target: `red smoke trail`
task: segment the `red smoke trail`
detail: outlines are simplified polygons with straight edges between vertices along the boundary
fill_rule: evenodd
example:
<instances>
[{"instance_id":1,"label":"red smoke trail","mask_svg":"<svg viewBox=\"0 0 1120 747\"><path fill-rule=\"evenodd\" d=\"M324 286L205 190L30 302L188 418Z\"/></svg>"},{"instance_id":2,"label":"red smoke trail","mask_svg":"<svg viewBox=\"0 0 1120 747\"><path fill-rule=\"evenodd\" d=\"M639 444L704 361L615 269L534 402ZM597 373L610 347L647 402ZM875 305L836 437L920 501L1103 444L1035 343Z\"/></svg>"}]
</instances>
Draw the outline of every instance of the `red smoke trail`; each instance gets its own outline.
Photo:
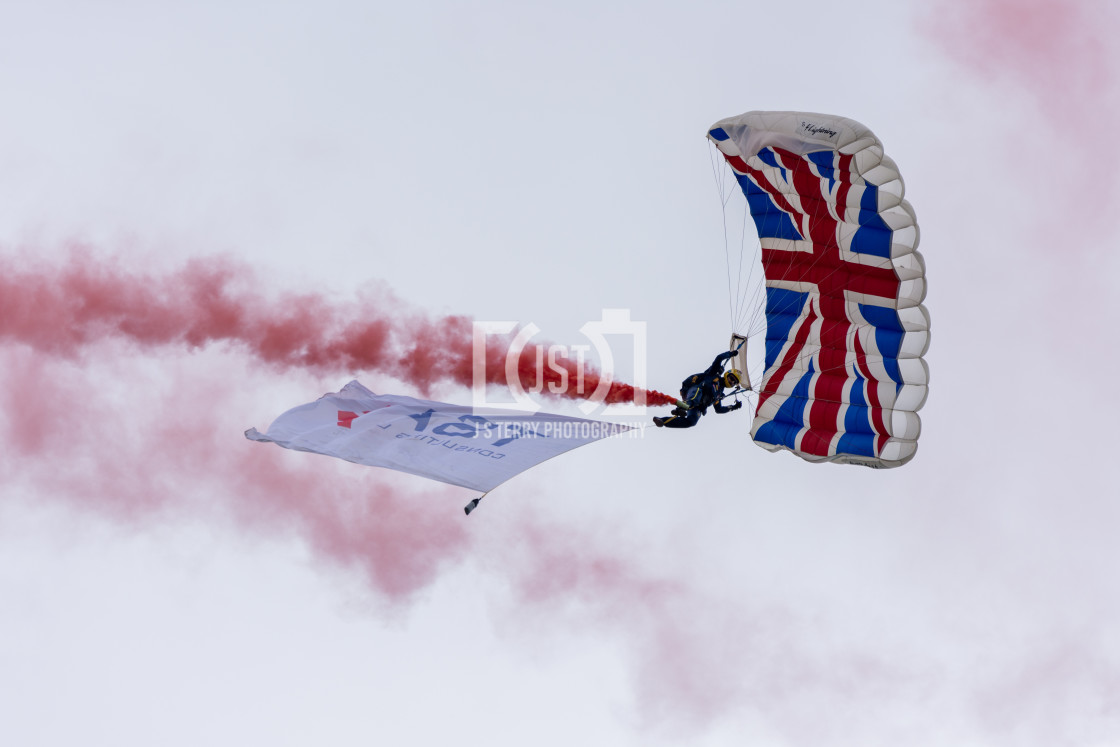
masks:
<instances>
[{"instance_id":1,"label":"red smoke trail","mask_svg":"<svg viewBox=\"0 0 1120 747\"><path fill-rule=\"evenodd\" d=\"M461 562L480 561L497 573L511 593L509 616L523 626L526 617L540 614L547 630L571 627L616 638L633 663L639 704L650 723L680 720L706 722L734 709L742 692L740 672L778 664L772 653L752 661L746 656L776 643L753 622L751 644L739 654L712 644L713 625L735 626L742 610L644 568L643 553L621 550L617 533L598 534L537 517L530 502L508 504L508 521L474 525L461 517L462 491L440 488L425 496L393 487L386 472L304 454L263 448L242 438L246 391L256 382L231 375L238 358L210 352L195 357L178 350L157 360L166 377L155 383L142 370L146 355L113 341L87 344L84 365L22 346L0 346L0 497L11 499L23 494L142 530L162 522L232 522L239 530L268 539L300 539L319 562L363 575L375 605L390 613L401 611ZM122 385L117 391L105 383L115 378Z\"/></svg>"},{"instance_id":2,"label":"red smoke trail","mask_svg":"<svg viewBox=\"0 0 1120 747\"><path fill-rule=\"evenodd\" d=\"M1120 112L1120 60L1114 40L1120 32L1120 14L1115 4L1090 0L938 0L930 5L922 29L964 73L981 84L990 103L983 111L956 112L960 125L956 149L975 149L970 161L980 177L972 193L976 205L988 203L988 193L999 189L1002 178L1021 196L1019 204L986 214L992 225L1008 225L1019 239L1011 265L1048 264L1047 293L1067 298L1066 303L1080 303L1085 297L1112 293L1105 285L1117 270L1113 218L1120 191L1120 177L1111 165L1120 160L1120 142L1106 134ZM1087 334L1076 342L1056 316L1047 315L1042 324L1054 324L1055 339L1069 345L1068 355L1116 356L1114 347L1090 344L1098 337ZM1024 248L1031 252L1031 262L1021 262ZM1040 209L1024 210L1023 204L1038 204ZM1036 111L1022 111L1022 99ZM1083 363L1099 367L1100 359Z\"/></svg>"},{"instance_id":3,"label":"red smoke trail","mask_svg":"<svg viewBox=\"0 0 1120 747\"><path fill-rule=\"evenodd\" d=\"M240 436L256 379L235 372L243 355L211 349L196 356L173 344L178 334L162 333L138 351L136 337L73 329L54 332L26 316L4 322L11 328L41 325L45 338L0 346L0 497L56 502L141 529L163 521L228 520L249 534L302 541L318 560L364 576L373 600L397 611L442 579L460 562L476 562L496 572L510 595L509 619L526 631L526 617L539 616L545 630L580 631L609 636L629 665L643 723L680 725L692 732L744 708L768 714L803 743L822 742L818 733L802 734L803 713L822 703L853 713L866 713L868 702L882 702L882 693L907 692L905 676L874 650L861 657L804 653L799 646L815 637L802 618L765 604L707 591L685 571L668 575L649 569L649 547L626 548L620 531L571 527L539 516L530 501L510 502L509 523L473 524L462 519L460 490L438 488L429 499L392 487L402 483L386 472L253 444ZM57 308L43 313L60 319Z\"/></svg>"},{"instance_id":4,"label":"red smoke trail","mask_svg":"<svg viewBox=\"0 0 1120 747\"><path fill-rule=\"evenodd\" d=\"M1083 125L1102 114L1102 107L1116 111L1118 104L1103 96L1113 79L1110 45L1116 29L1116 19L1099 13L1106 4L1088 0L939 0L931 5L930 22L922 26L964 68L994 83L1012 82L1036 97L1042 115L1059 128Z\"/></svg>"},{"instance_id":5,"label":"red smoke trail","mask_svg":"<svg viewBox=\"0 0 1120 747\"><path fill-rule=\"evenodd\" d=\"M695 578L662 576L633 560L643 553L623 551L625 532L609 529L596 536L586 529L575 530L531 517L521 517L500 551L517 617L533 617L573 631L593 629L617 636L632 661L635 693L645 724L684 728L690 736L731 712L757 710L790 734L790 745L828 742L825 723L804 717L807 702L853 703L851 722L872 721L881 714L867 703L880 703L883 712L898 704L883 693L906 697L912 686L909 673L887 655L855 645L842 652L831 650L823 662L801 648L803 641L834 634L811 630L803 615L762 602L740 601L725 590L707 590ZM836 727L835 715L827 723Z\"/></svg>"},{"instance_id":6,"label":"red smoke trail","mask_svg":"<svg viewBox=\"0 0 1120 747\"><path fill-rule=\"evenodd\" d=\"M231 372L246 352L264 363L326 372L343 365L368 367L403 377L425 371L422 361L399 362L400 349L429 345L466 347L471 328L461 318L437 321L379 314L376 303L342 305L312 295L265 300L250 290L252 275L225 263L195 263L165 276L135 273L79 255L64 267L0 260L0 495L54 501L128 525L144 527L159 521L224 519L263 537L300 538L320 561L363 574L377 602L403 606L462 560L499 558L519 615L532 610L589 618L632 647L640 702L652 712L672 711L705 721L737 707L739 672L759 663L713 648L698 630L711 632L710 623L693 620L697 613L731 626L741 609L684 589L684 583L644 570L640 555L619 551L615 541L589 538L586 532L532 519L532 510L507 534L484 546L460 513L461 491L437 489L431 500L393 488L402 480L380 471L255 445L241 438L252 381ZM447 356L435 350L430 363L445 367ZM428 368L427 385L443 380Z\"/></svg>"},{"instance_id":7,"label":"red smoke trail","mask_svg":"<svg viewBox=\"0 0 1120 747\"><path fill-rule=\"evenodd\" d=\"M0 498L61 502L78 510L144 529L160 522L224 518L253 535L304 542L318 560L364 576L373 600L391 613L402 610L464 561L497 574L512 606L504 617L523 636L542 631L606 637L628 665L641 726L682 730L678 743L692 743L707 727L742 712L764 718L783 744L826 744L836 734L880 734L881 724L912 714L914 733L926 733L942 710L927 711L928 680L941 676L936 653L900 661L889 641L849 638L830 629L829 616L815 623L819 607L789 610L771 603L755 589L706 588L682 557L671 560L686 567L669 575L650 569L650 547L630 546L617 526L573 527L539 515L530 501L510 502L509 522L464 522L454 490L440 489L430 501L379 482L386 472L278 449L262 449L240 437L248 394L259 381L230 375L239 360L213 351L195 357L178 351L158 357L160 378L144 370L145 356L129 353L119 341L89 344L84 366L22 346L0 347ZM1069 692L1053 682L1052 670L1038 669L1046 684L1028 703L1048 705L1047 718L1062 726ZM985 695L1013 712L1017 682L991 678ZM1089 694L1105 692L1116 682L1089 672L1076 681ZM962 686L960 700L972 707L975 685ZM680 546L660 548L672 556Z\"/></svg>"},{"instance_id":8,"label":"red smoke trail","mask_svg":"<svg viewBox=\"0 0 1120 747\"><path fill-rule=\"evenodd\" d=\"M399 309L400 303L390 298L343 304L316 294L289 294L270 300L254 290L254 277L248 269L225 259L194 260L178 271L157 276L128 271L116 260L95 259L89 252L74 252L62 266L32 261L0 260L0 341L17 341L49 354L75 357L90 343L106 339L123 339L145 348L156 346L184 346L194 349L217 343L229 343L270 365L307 369L316 373L376 371L410 383L426 394L434 384L447 381L470 387L473 377L473 338L471 320L458 315L435 319ZM509 341L489 339L486 348L486 377L489 384L505 384L505 359ZM518 375L526 389L537 380L536 348L528 345L519 358ZM577 381L577 362L558 361L565 374L550 367L540 373L545 384ZM632 402L639 391L629 384L612 382L605 398L607 404ZM600 382L600 373L584 371L585 389L581 395L572 384L555 396L589 398ZM648 404L663 405L673 399L652 390L646 394Z\"/></svg>"},{"instance_id":9,"label":"red smoke trail","mask_svg":"<svg viewBox=\"0 0 1120 747\"><path fill-rule=\"evenodd\" d=\"M49 498L126 525L146 526L160 520L225 518L256 534L301 538L319 559L363 574L381 602L403 603L438 578L444 565L464 556L470 540L460 514L461 492L440 488L428 491L440 500L428 500L415 489L399 490L383 479L370 485L368 470L352 470L325 460L292 460L279 450L262 449L242 438L245 395L220 359L192 363L187 356L161 358L165 372L195 365L207 372L173 373L162 386L135 374L143 362L116 347L92 346L90 363L80 369L66 361L29 349L0 348L0 481L11 496L18 496L23 483L38 502ZM115 378L124 385L124 400L105 383Z\"/></svg>"},{"instance_id":10,"label":"red smoke trail","mask_svg":"<svg viewBox=\"0 0 1120 747\"><path fill-rule=\"evenodd\" d=\"M1034 101L1041 122L1050 126L1040 129L1037 122L1006 116L996 132L1018 148L1015 157L1035 181L1057 177L1069 180L1070 208L1077 210L1077 224L1096 215L1109 222L1117 180L1114 170L1101 165L1115 161L1116 145L1105 133L1120 111L1117 73L1119 69L1114 41L1120 29L1120 16L1110 4L1091 0L935 0L921 29L970 75L976 76L989 86L998 106L1007 90L1024 92ZM963 128L977 126L975 114L960 113ZM1064 228L1070 226L1070 215L1060 215ZM1048 197L1062 194L1050 187Z\"/></svg>"},{"instance_id":11,"label":"red smoke trail","mask_svg":"<svg viewBox=\"0 0 1120 747\"><path fill-rule=\"evenodd\" d=\"M24 492L37 502L52 501L141 530L160 522L231 521L243 531L266 538L301 540L319 561L364 576L373 601L392 611L402 609L461 562L480 560L496 571L511 591L514 619L543 613L552 628L571 622L616 636L633 654L640 701L655 723L667 713L703 721L734 708L738 671L759 664L736 657L718 665L705 635L714 617L729 625L738 610L643 568L642 553L620 550L617 534L606 537L537 517L530 502L509 502L506 523L473 524L462 519L463 490L437 488L426 496L394 488L389 473L304 454L260 447L241 437L247 404L243 402L254 383L231 373L239 357L210 351L197 357L175 350L158 358L161 379L154 382L143 368L148 352L130 350L118 340L86 343L83 365L21 345L0 346L0 496L10 500Z\"/></svg>"},{"instance_id":12,"label":"red smoke trail","mask_svg":"<svg viewBox=\"0 0 1120 747\"><path fill-rule=\"evenodd\" d=\"M22 494L142 529L161 522L231 521L241 530L267 538L302 540L320 562L363 575L375 603L401 610L460 562L478 559L497 567L513 593L514 617L543 612L557 626L572 618L604 628L631 647L641 675L640 698L654 712L684 713L704 721L735 706L726 680L747 662L711 669L710 647L691 615L726 617L736 612L717 601L698 597L681 583L643 570L640 555L618 550L616 536L604 540L577 529L535 519L530 505L523 505L503 533L484 545L461 515L462 491L440 488L425 497L393 488L386 472L277 449L264 449L242 438L246 392L254 384L231 374L238 358L211 351L196 357L177 350L159 357L160 380L143 371L147 352L129 351L118 340L85 344L83 365L21 345L0 345L0 495L9 500ZM713 675L719 680L719 697L713 696Z\"/></svg>"}]
</instances>

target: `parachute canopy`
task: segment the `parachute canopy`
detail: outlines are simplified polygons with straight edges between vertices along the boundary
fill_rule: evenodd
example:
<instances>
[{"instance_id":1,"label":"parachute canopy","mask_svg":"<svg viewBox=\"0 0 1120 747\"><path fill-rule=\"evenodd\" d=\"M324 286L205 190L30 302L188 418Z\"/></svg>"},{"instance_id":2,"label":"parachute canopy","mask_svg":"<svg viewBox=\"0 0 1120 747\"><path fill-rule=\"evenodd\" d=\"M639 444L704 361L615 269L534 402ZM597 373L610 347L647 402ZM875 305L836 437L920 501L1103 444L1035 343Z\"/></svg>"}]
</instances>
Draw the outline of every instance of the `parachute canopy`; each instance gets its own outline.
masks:
<instances>
[{"instance_id":1,"label":"parachute canopy","mask_svg":"<svg viewBox=\"0 0 1120 747\"><path fill-rule=\"evenodd\" d=\"M871 130L850 119L831 115L791 112L751 112L715 123L707 135L727 161L743 191L759 237L765 281L765 363L752 430L754 441L770 451L788 450L808 460L856 463L874 467L894 467L908 462L914 455L920 430L919 410L927 397L928 368L923 358L929 344L930 316L922 304L925 294L925 262L918 251L919 233L914 210L904 198L904 184L897 168Z\"/></svg>"},{"instance_id":2,"label":"parachute canopy","mask_svg":"<svg viewBox=\"0 0 1120 747\"><path fill-rule=\"evenodd\" d=\"M393 395L378 395L353 380L340 391L284 412L263 435L254 428L244 433L250 440L275 443L286 448L328 455L364 465L383 467L485 492L541 462L585 444L630 430L628 426L553 414L503 410L482 410L466 406Z\"/></svg>"}]
</instances>

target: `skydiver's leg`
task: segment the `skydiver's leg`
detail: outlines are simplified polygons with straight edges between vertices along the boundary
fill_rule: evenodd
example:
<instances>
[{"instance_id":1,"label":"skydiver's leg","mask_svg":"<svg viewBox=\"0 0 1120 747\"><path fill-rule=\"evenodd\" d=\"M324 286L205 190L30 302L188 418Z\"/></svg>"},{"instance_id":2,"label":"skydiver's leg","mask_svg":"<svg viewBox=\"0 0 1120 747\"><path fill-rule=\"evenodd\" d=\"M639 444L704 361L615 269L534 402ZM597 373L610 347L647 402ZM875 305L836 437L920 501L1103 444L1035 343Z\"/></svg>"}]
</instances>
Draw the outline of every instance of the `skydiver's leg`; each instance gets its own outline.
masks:
<instances>
[{"instance_id":1,"label":"skydiver's leg","mask_svg":"<svg viewBox=\"0 0 1120 747\"><path fill-rule=\"evenodd\" d=\"M654 421L659 427L676 428L689 428L695 426L701 416L699 410L688 410L682 415L676 415L666 418L655 418Z\"/></svg>"},{"instance_id":2,"label":"skydiver's leg","mask_svg":"<svg viewBox=\"0 0 1120 747\"><path fill-rule=\"evenodd\" d=\"M698 386L693 386L685 390L681 389L681 401L682 401L691 406L698 406L702 398L702 389Z\"/></svg>"}]
</instances>

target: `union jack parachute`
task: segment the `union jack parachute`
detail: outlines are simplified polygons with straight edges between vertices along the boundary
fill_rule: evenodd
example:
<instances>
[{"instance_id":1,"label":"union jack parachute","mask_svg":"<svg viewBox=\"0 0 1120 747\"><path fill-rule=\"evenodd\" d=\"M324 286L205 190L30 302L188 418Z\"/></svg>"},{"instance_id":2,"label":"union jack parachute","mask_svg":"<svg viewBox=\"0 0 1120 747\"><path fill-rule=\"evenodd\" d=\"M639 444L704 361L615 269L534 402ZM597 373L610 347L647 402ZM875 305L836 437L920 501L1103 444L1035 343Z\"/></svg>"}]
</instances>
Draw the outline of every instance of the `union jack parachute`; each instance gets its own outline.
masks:
<instances>
[{"instance_id":1,"label":"union jack parachute","mask_svg":"<svg viewBox=\"0 0 1120 747\"><path fill-rule=\"evenodd\" d=\"M709 129L708 138L722 154L743 192L758 235L766 291L757 320L746 319L741 308L731 310L736 339L762 333L758 325L764 317L765 335L752 436L757 444L771 451L789 450L807 460L853 463L882 468L903 465L915 455L920 429L918 411L926 401L929 375L923 356L928 349L930 317L922 303L926 293L924 260L918 251L919 231L914 210L904 198L904 184L897 167L874 134L862 124L843 117L811 113L755 111L719 121Z\"/></svg>"}]
</instances>

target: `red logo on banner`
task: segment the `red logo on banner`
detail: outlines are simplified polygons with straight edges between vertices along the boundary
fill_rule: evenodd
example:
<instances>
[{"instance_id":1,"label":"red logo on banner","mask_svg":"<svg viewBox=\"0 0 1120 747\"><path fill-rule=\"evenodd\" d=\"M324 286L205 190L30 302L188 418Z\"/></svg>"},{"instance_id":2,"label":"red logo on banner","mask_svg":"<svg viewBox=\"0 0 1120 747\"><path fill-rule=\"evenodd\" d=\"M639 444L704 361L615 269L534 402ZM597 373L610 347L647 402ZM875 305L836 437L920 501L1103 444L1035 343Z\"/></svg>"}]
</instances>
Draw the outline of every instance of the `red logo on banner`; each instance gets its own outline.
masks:
<instances>
[{"instance_id":1,"label":"red logo on banner","mask_svg":"<svg viewBox=\"0 0 1120 747\"><path fill-rule=\"evenodd\" d=\"M347 411L338 411L338 421L336 425L347 428L352 428L352 424L355 419L371 411L363 411L362 413L358 413Z\"/></svg>"}]
</instances>

